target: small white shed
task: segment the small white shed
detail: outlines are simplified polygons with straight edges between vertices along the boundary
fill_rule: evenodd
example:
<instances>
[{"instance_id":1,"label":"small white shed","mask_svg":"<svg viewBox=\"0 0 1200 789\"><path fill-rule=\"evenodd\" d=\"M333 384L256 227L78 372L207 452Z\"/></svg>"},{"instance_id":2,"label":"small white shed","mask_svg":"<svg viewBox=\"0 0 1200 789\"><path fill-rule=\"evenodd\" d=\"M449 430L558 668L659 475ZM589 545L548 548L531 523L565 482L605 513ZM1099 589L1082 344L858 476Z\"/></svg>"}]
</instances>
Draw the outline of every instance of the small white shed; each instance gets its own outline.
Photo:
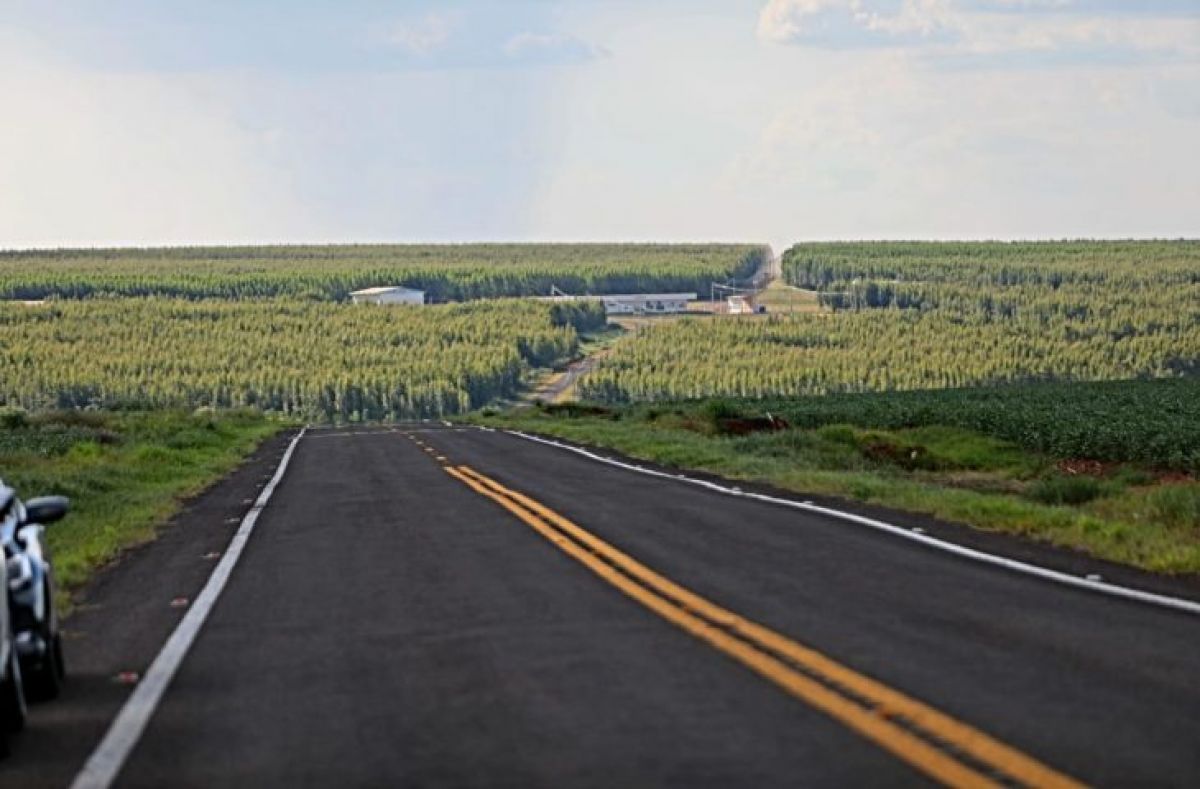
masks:
<instances>
[{"instance_id":1,"label":"small white shed","mask_svg":"<svg viewBox=\"0 0 1200 789\"><path fill-rule=\"evenodd\" d=\"M417 305L425 304L425 291L400 286L385 286L368 288L352 292L351 296L353 303Z\"/></svg>"},{"instance_id":2,"label":"small white shed","mask_svg":"<svg viewBox=\"0 0 1200 789\"><path fill-rule=\"evenodd\" d=\"M743 295L735 295L727 298L726 306L726 310L728 314L740 315L745 314L754 314L756 310L754 305L748 297Z\"/></svg>"}]
</instances>

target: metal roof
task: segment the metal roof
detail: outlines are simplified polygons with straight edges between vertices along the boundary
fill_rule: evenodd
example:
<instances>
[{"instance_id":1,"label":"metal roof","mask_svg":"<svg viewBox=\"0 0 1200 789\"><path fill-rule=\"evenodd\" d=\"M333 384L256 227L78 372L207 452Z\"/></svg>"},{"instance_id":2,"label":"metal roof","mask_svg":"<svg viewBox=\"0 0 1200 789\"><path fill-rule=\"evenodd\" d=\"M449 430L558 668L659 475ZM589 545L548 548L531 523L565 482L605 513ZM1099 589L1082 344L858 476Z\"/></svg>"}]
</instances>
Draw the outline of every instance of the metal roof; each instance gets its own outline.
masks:
<instances>
[{"instance_id":1,"label":"metal roof","mask_svg":"<svg viewBox=\"0 0 1200 789\"><path fill-rule=\"evenodd\" d=\"M697 299L697 293L669 293L665 294L605 294L598 297L604 300L623 301L630 301L657 300L655 301L682 300L686 301Z\"/></svg>"},{"instance_id":2,"label":"metal roof","mask_svg":"<svg viewBox=\"0 0 1200 789\"><path fill-rule=\"evenodd\" d=\"M424 293L424 291L402 286L378 286L351 292L351 296L372 295L378 295L386 293L404 292L413 293Z\"/></svg>"}]
</instances>

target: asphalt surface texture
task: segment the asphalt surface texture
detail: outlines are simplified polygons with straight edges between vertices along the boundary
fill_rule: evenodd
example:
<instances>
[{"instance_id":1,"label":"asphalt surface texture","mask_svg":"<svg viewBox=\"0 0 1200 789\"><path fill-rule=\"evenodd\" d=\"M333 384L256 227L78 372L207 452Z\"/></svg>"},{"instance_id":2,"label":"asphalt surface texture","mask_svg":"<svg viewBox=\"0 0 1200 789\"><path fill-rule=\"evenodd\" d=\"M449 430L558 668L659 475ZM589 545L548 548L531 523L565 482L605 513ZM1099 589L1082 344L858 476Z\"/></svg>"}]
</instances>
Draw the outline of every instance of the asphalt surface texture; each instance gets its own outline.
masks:
<instances>
[{"instance_id":1,"label":"asphalt surface texture","mask_svg":"<svg viewBox=\"0 0 1200 789\"><path fill-rule=\"evenodd\" d=\"M960 558L840 520L650 477L498 432L420 425L310 431L301 441L227 585L115 783L121 787L528 786L899 786L932 784L919 769L618 590L497 503L446 471L463 465L528 497L687 589L978 729L1079 782L1108 786L1196 786L1200 776L1200 617L1064 586ZM143 673L199 588L290 440L281 435L194 503L160 537L101 574L68 624L68 683L60 700L32 707L29 725L0 769L0 787L68 786L131 691L130 672Z\"/></svg>"}]
</instances>

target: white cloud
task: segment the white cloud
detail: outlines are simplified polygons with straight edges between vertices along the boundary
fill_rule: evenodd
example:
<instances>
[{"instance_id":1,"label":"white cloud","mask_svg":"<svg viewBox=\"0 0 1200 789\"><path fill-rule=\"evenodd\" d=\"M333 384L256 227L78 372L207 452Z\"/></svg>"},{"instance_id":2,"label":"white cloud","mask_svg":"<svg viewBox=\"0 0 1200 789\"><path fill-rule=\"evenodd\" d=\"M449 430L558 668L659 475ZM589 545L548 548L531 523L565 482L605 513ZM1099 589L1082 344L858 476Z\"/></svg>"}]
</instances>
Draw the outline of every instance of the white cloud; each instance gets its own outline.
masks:
<instances>
[{"instance_id":1,"label":"white cloud","mask_svg":"<svg viewBox=\"0 0 1200 789\"><path fill-rule=\"evenodd\" d=\"M586 60L598 57L606 57L609 53L604 48L592 45L574 36L561 33L539 33L524 31L511 36L504 44L503 51L509 58L517 60Z\"/></svg>"},{"instance_id":2,"label":"white cloud","mask_svg":"<svg viewBox=\"0 0 1200 789\"><path fill-rule=\"evenodd\" d=\"M956 28L956 21L949 0L905 0L898 11L891 13L882 13L868 9L865 3L855 3L854 20L869 30L894 35L914 34L921 36L932 36Z\"/></svg>"},{"instance_id":3,"label":"white cloud","mask_svg":"<svg viewBox=\"0 0 1200 789\"><path fill-rule=\"evenodd\" d=\"M985 6L989 5L1006 10L1023 10L1066 9L1075 5L1075 0L991 0Z\"/></svg>"},{"instance_id":4,"label":"white cloud","mask_svg":"<svg viewBox=\"0 0 1200 789\"><path fill-rule=\"evenodd\" d=\"M994 54L1029 52L1068 52L1098 55L1119 53L1172 54L1182 58L1195 57L1200 53L1200 20L1187 20L1147 17L1125 18L1079 15L1063 15L1025 16L1001 14L986 15L965 15L960 17L959 26L963 34L963 44L957 49L964 52Z\"/></svg>"},{"instance_id":5,"label":"white cloud","mask_svg":"<svg viewBox=\"0 0 1200 789\"><path fill-rule=\"evenodd\" d=\"M934 58L1036 54L1058 54L1062 63L1086 60L1097 62L1149 58L1187 60L1200 59L1200 19L1144 9L1142 13L1119 13L1061 0L992 0L985 2L962 0L904 0L899 4L865 0L768 0L759 13L758 37L766 42L833 48L884 46L911 49Z\"/></svg>"},{"instance_id":6,"label":"white cloud","mask_svg":"<svg viewBox=\"0 0 1200 789\"><path fill-rule=\"evenodd\" d=\"M899 8L889 7L888 11L876 10L873 4L864 0L769 0L759 13L758 34L763 40L778 43L793 43L826 37L832 44L841 44L846 36L854 33L884 36L906 36L928 37L951 30L957 25L948 0L903 0Z\"/></svg>"},{"instance_id":7,"label":"white cloud","mask_svg":"<svg viewBox=\"0 0 1200 789\"><path fill-rule=\"evenodd\" d=\"M549 15L543 2L521 17L507 4L475 5L460 24L451 18L440 45L435 24L386 46L382 33L366 42L361 22L341 31L365 64L341 57L258 73L236 58L217 69L182 72L173 60L114 64L88 58L94 35L0 32L0 246L183 242L429 239L767 239L781 246L800 237L974 237L1196 235L1200 230L1200 100L1200 60L1158 52L1195 52L1200 40L1196 17L1110 11L1118 0L1018 12L992 0L932 4L828 0L754 5L750 12L727 0L697 0L693 3L571 3ZM603 54L591 41L602 41L620 55L586 68L525 68L577 62ZM746 33L759 9L774 8L760 39ZM1094 52L1147 52L1145 59L1096 60ZM1074 52L1092 53L1052 69L1035 66ZM822 36L840 36L842 46L811 45ZM771 35L796 46L765 46Z\"/></svg>"},{"instance_id":8,"label":"white cloud","mask_svg":"<svg viewBox=\"0 0 1200 789\"><path fill-rule=\"evenodd\" d=\"M462 20L462 12L451 12L443 13L431 12L420 18L412 19L395 24L385 35L386 42L401 49L414 56L426 56L444 47Z\"/></svg>"},{"instance_id":9,"label":"white cloud","mask_svg":"<svg viewBox=\"0 0 1200 789\"><path fill-rule=\"evenodd\" d=\"M1160 234L1176 236L1196 233L1195 207L1200 205L1200 160L1179 156L1200 133L1200 122L1171 119L1142 74L1079 70L1050 77L1034 72L971 72L939 74L916 68L905 54L886 53L860 59L858 67L829 74L820 86L798 95L767 122L758 140L732 161L720 184L729 194L753 190L796 216L799 230L829 237L1033 237Z\"/></svg>"},{"instance_id":10,"label":"white cloud","mask_svg":"<svg viewBox=\"0 0 1200 789\"><path fill-rule=\"evenodd\" d=\"M678 26L676 17L663 11L635 26L613 24L605 34L621 57L572 80L565 102L561 151L533 213L536 225L552 238L649 239L684 238L765 239L780 247L801 238L976 238L1194 236L1200 231L1200 158L1191 154L1200 135L1196 67L1185 63L1105 67L936 69L909 47L855 49L763 46L750 36L733 36L725 17Z\"/></svg>"},{"instance_id":11,"label":"white cloud","mask_svg":"<svg viewBox=\"0 0 1200 789\"><path fill-rule=\"evenodd\" d=\"M757 30L759 37L766 41L778 43L788 43L799 37L805 30L805 17L810 17L828 9L848 5L837 0L770 0L760 11Z\"/></svg>"}]
</instances>

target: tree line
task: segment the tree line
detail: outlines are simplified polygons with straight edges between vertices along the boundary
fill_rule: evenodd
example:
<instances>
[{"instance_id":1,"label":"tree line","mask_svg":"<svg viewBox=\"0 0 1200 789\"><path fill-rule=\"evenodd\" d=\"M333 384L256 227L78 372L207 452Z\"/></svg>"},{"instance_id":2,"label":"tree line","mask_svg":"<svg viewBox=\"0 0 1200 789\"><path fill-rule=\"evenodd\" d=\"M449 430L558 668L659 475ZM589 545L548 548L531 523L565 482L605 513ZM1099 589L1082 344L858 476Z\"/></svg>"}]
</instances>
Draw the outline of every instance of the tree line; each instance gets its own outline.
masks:
<instances>
[{"instance_id":1,"label":"tree line","mask_svg":"<svg viewBox=\"0 0 1200 789\"><path fill-rule=\"evenodd\" d=\"M266 299L280 297L339 302L348 300L352 291L370 286L400 285L423 290L433 302L550 294L552 286L573 294L661 291L707 292L711 283L749 278L766 259L766 247L747 245L691 244L473 244L469 245L356 245L0 252L0 299L23 300L161 296L190 299Z\"/></svg>"},{"instance_id":2,"label":"tree line","mask_svg":"<svg viewBox=\"0 0 1200 789\"><path fill-rule=\"evenodd\" d=\"M517 395L529 367L547 365L576 352L578 331L603 325L603 311L594 303L553 304L506 300L418 308L384 307L279 299L264 302L212 300L96 298L82 301L59 301L40 306L0 305L0 404L34 410L53 408L149 409L167 407L253 407L282 414L343 420L396 419L463 413L498 398Z\"/></svg>"}]
</instances>

